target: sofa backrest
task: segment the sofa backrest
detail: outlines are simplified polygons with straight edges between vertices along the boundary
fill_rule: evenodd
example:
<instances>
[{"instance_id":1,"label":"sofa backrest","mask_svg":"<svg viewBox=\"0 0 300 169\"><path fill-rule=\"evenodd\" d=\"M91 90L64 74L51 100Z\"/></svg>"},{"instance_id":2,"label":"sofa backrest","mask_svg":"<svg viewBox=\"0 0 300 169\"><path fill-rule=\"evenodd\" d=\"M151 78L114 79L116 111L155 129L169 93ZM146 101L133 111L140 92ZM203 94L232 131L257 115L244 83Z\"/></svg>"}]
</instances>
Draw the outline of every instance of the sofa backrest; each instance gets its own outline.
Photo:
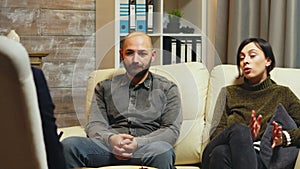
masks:
<instances>
[{"instance_id":1,"label":"sofa backrest","mask_svg":"<svg viewBox=\"0 0 300 169\"><path fill-rule=\"evenodd\" d=\"M295 93L298 98L300 98L300 69L292 68L281 68L278 67L274 68L275 69L271 71L271 78L278 84L282 85L287 86Z\"/></svg>"},{"instance_id":2,"label":"sofa backrest","mask_svg":"<svg viewBox=\"0 0 300 169\"><path fill-rule=\"evenodd\" d=\"M242 79L237 79L238 74L237 67L234 65L226 65L222 64L224 65L219 65L214 67L210 73L209 87L207 97L207 101L205 110L206 114L205 113L206 129L204 135L203 133L203 138L204 142L208 141L209 137L209 130L211 126L214 113L214 108L221 88L231 84L238 84L242 83Z\"/></svg>"},{"instance_id":3,"label":"sofa backrest","mask_svg":"<svg viewBox=\"0 0 300 169\"><path fill-rule=\"evenodd\" d=\"M151 72L161 75L174 82L177 84L181 97L182 102L183 122L181 129L181 133L179 138L175 146L176 160L176 164L184 164L199 163L201 159L202 142L202 138L201 134L204 128L204 118L205 112L206 98L208 87L209 75L208 71L204 65L201 63L190 62L192 63L183 63L170 65L152 66L150 69ZM94 88L97 83L105 79L110 78L117 74L124 73L124 69L116 70L118 69L106 69L102 70L97 70L91 73L88 80L86 99L85 112L87 118L89 111L94 91Z\"/></svg>"},{"instance_id":4,"label":"sofa backrest","mask_svg":"<svg viewBox=\"0 0 300 169\"><path fill-rule=\"evenodd\" d=\"M221 88L232 84L239 84L243 82L243 78L237 79L238 74L238 70L236 65L224 64L223 65L219 65L213 68L210 74L209 87L207 99L206 111L205 119L206 117L206 128L211 128L210 127L210 124L212 124L213 113L216 102L216 100L219 94ZM286 68L279 68L275 67L271 72L271 78L278 84L279 84L290 87L290 88L300 99L300 88L299 84L300 80L300 69ZM208 141L209 133L208 135L209 130L207 129L205 131L204 137L204 141Z\"/></svg>"}]
</instances>

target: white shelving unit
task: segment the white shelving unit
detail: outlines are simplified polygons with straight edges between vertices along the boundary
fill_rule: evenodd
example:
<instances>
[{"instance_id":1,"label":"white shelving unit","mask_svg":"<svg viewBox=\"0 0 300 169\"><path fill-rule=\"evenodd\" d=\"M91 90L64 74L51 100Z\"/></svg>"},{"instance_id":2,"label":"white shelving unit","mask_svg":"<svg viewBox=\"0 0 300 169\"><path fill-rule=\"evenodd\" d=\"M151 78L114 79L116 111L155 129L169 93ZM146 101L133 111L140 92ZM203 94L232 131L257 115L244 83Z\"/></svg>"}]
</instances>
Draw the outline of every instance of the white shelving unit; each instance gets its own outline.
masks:
<instances>
[{"instance_id":1,"label":"white shelving unit","mask_svg":"<svg viewBox=\"0 0 300 169\"><path fill-rule=\"evenodd\" d=\"M206 35L206 17L207 0L153 0L154 6L154 28L153 33L149 33L152 39L154 47L157 51L157 56L154 65L159 65L163 64L163 46L165 37L199 37L200 39ZM96 0L96 30L97 28L96 37L96 61L98 62L97 69L108 68L113 68L120 67L119 49L121 37L127 34L120 34L120 11L119 0ZM194 33L168 33L164 30L166 23L166 12L173 9L178 9L182 11L184 15L181 20L181 26L187 26L195 29ZM205 40L201 40L201 54L202 62L206 61L205 60Z\"/></svg>"}]
</instances>

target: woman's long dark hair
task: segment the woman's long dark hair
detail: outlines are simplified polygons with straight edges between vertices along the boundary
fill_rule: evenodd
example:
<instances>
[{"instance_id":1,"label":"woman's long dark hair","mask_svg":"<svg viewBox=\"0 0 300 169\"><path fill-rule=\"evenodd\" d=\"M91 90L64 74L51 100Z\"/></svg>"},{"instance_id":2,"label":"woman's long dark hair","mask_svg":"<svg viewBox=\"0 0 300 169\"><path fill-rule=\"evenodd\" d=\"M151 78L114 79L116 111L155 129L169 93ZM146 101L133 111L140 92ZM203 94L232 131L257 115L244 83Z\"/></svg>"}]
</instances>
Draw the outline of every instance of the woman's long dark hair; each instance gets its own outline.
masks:
<instances>
[{"instance_id":1,"label":"woman's long dark hair","mask_svg":"<svg viewBox=\"0 0 300 169\"><path fill-rule=\"evenodd\" d=\"M271 64L267 67L267 76L275 66L275 58L271 45L266 40L259 38L249 38L247 39L246 39L242 42L241 43L238 49L237 54L236 60L237 62L237 66L239 74L238 78L239 77L243 77L243 74L240 69L240 54L243 48L248 44L252 42L254 42L254 43L258 48L262 50L265 55L265 57L270 59L271 60Z\"/></svg>"}]
</instances>

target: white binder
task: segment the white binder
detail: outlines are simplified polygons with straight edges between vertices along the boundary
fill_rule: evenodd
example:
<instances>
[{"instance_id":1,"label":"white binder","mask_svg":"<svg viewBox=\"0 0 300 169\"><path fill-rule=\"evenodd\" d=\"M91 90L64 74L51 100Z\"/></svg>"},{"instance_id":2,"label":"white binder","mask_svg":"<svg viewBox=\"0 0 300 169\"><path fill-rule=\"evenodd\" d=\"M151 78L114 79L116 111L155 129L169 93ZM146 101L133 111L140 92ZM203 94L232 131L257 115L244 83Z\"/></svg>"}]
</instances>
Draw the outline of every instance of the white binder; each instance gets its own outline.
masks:
<instances>
[{"instance_id":1,"label":"white binder","mask_svg":"<svg viewBox=\"0 0 300 169\"><path fill-rule=\"evenodd\" d=\"M181 39L180 45L181 43L180 54L180 62L183 63L185 62L186 56L186 43L185 39Z\"/></svg>"},{"instance_id":2,"label":"white binder","mask_svg":"<svg viewBox=\"0 0 300 169\"><path fill-rule=\"evenodd\" d=\"M135 31L136 27L136 0L130 0L130 7L129 11L130 17L129 15L130 21L130 31Z\"/></svg>"},{"instance_id":3,"label":"white binder","mask_svg":"<svg viewBox=\"0 0 300 169\"><path fill-rule=\"evenodd\" d=\"M153 33L153 28L154 28L153 24L154 20L154 7L153 0L148 0L147 5L147 32L149 33Z\"/></svg>"},{"instance_id":4,"label":"white binder","mask_svg":"<svg viewBox=\"0 0 300 169\"><path fill-rule=\"evenodd\" d=\"M177 44L176 39L173 38L171 41L171 64L176 64L177 54Z\"/></svg>"},{"instance_id":5,"label":"white binder","mask_svg":"<svg viewBox=\"0 0 300 169\"><path fill-rule=\"evenodd\" d=\"M189 39L187 41L187 47L186 51L188 52L186 52L187 62L191 62L192 60L192 41L193 40Z\"/></svg>"}]
</instances>

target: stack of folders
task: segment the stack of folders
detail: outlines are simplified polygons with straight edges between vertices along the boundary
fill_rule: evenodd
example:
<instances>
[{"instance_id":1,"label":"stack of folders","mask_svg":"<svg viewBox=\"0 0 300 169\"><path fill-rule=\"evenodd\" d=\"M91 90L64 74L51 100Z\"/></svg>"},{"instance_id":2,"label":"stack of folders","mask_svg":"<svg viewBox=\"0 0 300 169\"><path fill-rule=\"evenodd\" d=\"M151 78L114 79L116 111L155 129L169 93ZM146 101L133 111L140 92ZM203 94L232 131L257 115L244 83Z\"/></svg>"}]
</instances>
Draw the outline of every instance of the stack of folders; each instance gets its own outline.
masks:
<instances>
[{"instance_id":1,"label":"stack of folders","mask_svg":"<svg viewBox=\"0 0 300 169\"><path fill-rule=\"evenodd\" d=\"M201 37L191 37L187 36L173 37L166 36L163 40L163 64L172 64L190 62L202 62L202 60L201 53L202 55Z\"/></svg>"},{"instance_id":2,"label":"stack of folders","mask_svg":"<svg viewBox=\"0 0 300 169\"><path fill-rule=\"evenodd\" d=\"M138 31L142 32L153 33L154 11L154 5L153 0L119 0L120 14L120 32L121 34L128 33L134 31Z\"/></svg>"}]
</instances>

